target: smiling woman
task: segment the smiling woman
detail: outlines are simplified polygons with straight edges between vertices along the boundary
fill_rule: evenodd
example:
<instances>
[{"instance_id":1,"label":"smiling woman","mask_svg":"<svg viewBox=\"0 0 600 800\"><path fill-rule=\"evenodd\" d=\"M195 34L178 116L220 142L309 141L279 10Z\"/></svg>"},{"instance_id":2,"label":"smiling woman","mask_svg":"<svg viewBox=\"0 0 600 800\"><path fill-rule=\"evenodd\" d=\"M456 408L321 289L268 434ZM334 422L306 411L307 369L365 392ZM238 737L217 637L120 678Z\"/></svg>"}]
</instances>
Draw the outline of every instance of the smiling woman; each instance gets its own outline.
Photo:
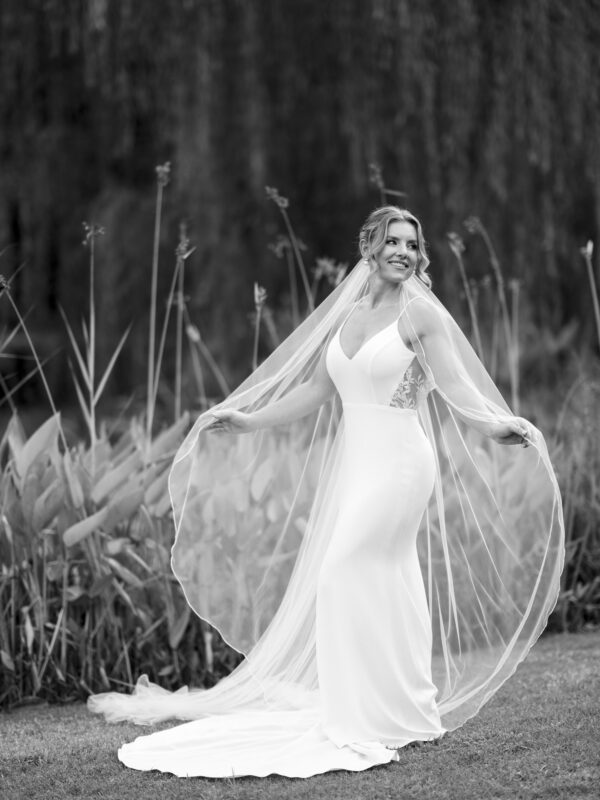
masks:
<instances>
[{"instance_id":1,"label":"smiling woman","mask_svg":"<svg viewBox=\"0 0 600 800\"><path fill-rule=\"evenodd\" d=\"M456 323L431 292L423 235L418 220L406 210L386 206L373 212L360 233L361 261L333 293L225 402L200 417L177 453L169 479L177 532L171 564L191 606L247 658L233 673L211 689L169 693L141 678L133 695L106 694L90 698L90 708L111 718L147 723L173 717L192 722L141 738L120 748L119 759L134 769L157 769L183 776L281 775L303 777L338 769L359 771L398 759L398 750L411 742L436 740L474 715L512 673L541 633L557 598L564 553L562 514L557 485L541 433L529 421L513 416ZM494 444L523 444L526 449L498 447Z\"/></svg>"},{"instance_id":2,"label":"smiling woman","mask_svg":"<svg viewBox=\"0 0 600 800\"><path fill-rule=\"evenodd\" d=\"M381 276L391 281L395 279L406 280L414 273L419 261L419 255L417 235L414 223L403 220L394 220L388 227L388 234L383 247L379 252L373 255Z\"/></svg>"},{"instance_id":3,"label":"smiling woman","mask_svg":"<svg viewBox=\"0 0 600 800\"><path fill-rule=\"evenodd\" d=\"M360 250L367 263L374 262L377 268L393 280L394 268L402 271L406 279L416 272L417 276L427 287L431 287L431 281L426 271L429 265L422 228L419 220L407 210L386 206L372 212L361 230L360 237Z\"/></svg>"}]
</instances>

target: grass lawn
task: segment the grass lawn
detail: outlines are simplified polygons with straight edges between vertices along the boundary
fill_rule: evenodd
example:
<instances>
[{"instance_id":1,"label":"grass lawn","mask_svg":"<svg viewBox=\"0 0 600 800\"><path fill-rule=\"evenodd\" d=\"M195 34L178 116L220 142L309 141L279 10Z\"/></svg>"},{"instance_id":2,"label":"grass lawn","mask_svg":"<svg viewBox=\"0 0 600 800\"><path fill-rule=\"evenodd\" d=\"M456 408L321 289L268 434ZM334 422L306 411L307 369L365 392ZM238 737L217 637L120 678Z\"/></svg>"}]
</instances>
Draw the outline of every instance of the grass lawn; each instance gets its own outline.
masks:
<instances>
[{"instance_id":1,"label":"grass lawn","mask_svg":"<svg viewBox=\"0 0 600 800\"><path fill-rule=\"evenodd\" d=\"M266 779L246 778L220 780L182 779L155 772L140 773L123 767L115 758L118 745L148 731L128 724L110 725L88 713L83 705L26 707L0 715L0 797L4 800L32 799L101 798L108 800L138 800L186 798L201 800L315 798L365 800L392 798L399 800L466 800L552 798L600 798L600 631L577 634L551 635L540 639L523 665L476 717L437 743L405 748L399 762L358 773L337 772L302 780L272 776Z\"/></svg>"}]
</instances>

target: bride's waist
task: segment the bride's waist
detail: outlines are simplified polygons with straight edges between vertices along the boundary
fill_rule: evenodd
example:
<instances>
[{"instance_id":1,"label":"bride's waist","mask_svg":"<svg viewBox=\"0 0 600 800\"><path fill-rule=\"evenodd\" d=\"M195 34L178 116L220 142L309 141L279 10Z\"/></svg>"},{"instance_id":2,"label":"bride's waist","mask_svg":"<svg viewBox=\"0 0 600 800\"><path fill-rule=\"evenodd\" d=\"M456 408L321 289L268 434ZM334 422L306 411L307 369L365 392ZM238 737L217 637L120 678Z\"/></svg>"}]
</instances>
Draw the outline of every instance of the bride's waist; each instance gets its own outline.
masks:
<instances>
[{"instance_id":1,"label":"bride's waist","mask_svg":"<svg viewBox=\"0 0 600 800\"><path fill-rule=\"evenodd\" d=\"M428 454L431 449L429 442L419 421L418 411L413 408L401 408L369 403L344 403L343 407L344 425L344 440L346 456L352 459L355 469L357 461L362 462L365 466L375 462L386 463L389 459L404 458L409 454L416 458L417 454Z\"/></svg>"},{"instance_id":2,"label":"bride's waist","mask_svg":"<svg viewBox=\"0 0 600 800\"><path fill-rule=\"evenodd\" d=\"M371 415L375 417L383 415L389 415L399 419L402 417L418 421L418 410L413 407L405 407L393 406L388 404L372 402L342 402L344 414L347 417L351 415L360 416L367 416Z\"/></svg>"}]
</instances>

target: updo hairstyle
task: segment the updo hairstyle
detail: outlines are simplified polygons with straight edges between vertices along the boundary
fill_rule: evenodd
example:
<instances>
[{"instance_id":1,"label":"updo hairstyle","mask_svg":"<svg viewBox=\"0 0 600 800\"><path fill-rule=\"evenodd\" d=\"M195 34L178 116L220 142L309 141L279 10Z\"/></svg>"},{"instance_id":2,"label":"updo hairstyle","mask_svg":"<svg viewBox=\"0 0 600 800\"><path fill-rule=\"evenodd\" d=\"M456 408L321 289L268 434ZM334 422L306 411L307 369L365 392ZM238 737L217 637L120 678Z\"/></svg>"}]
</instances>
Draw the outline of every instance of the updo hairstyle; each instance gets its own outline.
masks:
<instances>
[{"instance_id":1,"label":"updo hairstyle","mask_svg":"<svg viewBox=\"0 0 600 800\"><path fill-rule=\"evenodd\" d=\"M426 270L430 262L427 256L422 228L418 219L407 210L394 206L384 206L373 210L360 230L359 239L359 246L362 258L371 258L376 256L384 246L387 238L389 223L396 221L404 221L414 224L417 233L418 258L415 275L427 288L431 288L432 281Z\"/></svg>"}]
</instances>

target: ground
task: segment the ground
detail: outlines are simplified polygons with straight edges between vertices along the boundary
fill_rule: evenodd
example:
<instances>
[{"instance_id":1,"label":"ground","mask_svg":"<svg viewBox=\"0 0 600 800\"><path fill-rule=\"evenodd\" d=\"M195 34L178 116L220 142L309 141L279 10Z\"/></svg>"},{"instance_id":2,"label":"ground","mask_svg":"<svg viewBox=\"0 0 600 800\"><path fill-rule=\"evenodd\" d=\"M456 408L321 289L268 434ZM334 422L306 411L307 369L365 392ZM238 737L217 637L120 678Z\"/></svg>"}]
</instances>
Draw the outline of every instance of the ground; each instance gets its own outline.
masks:
<instances>
[{"instance_id":1,"label":"ground","mask_svg":"<svg viewBox=\"0 0 600 800\"><path fill-rule=\"evenodd\" d=\"M399 762L358 773L337 772L302 780L272 776L266 779L242 778L228 780L182 779L158 773L140 773L124 768L116 759L116 747L146 731L127 724L111 725L88 713L82 704L63 706L38 706L22 708L0 715L0 798L8 800L63 800L67 798L101 798L105 800L171 800L189 798L196 800L282 800L302 798L338 800L487 800L494 797L512 800L600 798L600 631L543 636L514 675L476 717L438 742L402 749Z\"/></svg>"}]
</instances>

